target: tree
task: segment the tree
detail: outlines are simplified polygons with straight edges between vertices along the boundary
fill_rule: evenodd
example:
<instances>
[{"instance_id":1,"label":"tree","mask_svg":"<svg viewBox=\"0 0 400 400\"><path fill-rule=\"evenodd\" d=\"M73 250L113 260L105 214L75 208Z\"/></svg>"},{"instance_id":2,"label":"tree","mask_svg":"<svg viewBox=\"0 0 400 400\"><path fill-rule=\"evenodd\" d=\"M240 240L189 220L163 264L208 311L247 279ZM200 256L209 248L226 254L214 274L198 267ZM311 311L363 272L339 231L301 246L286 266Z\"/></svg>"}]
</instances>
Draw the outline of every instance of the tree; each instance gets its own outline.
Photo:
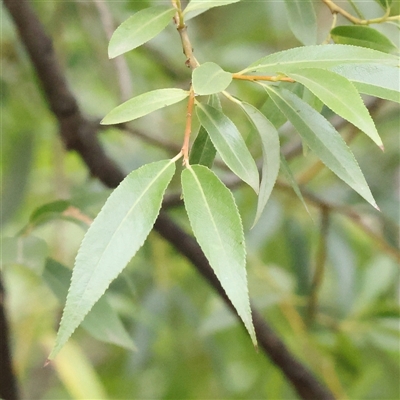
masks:
<instances>
[{"instance_id":1,"label":"tree","mask_svg":"<svg viewBox=\"0 0 400 400\"><path fill-rule=\"evenodd\" d=\"M256 399L267 395L277 398L293 397L292 389L302 398L389 398L396 395L398 370L394 363L398 311L394 298L399 256L394 192L388 194L387 183L380 175L370 190L362 171L372 158L390 180L396 172L387 160L398 158L398 148L391 145L398 122L399 84L397 46L385 35L368 25L398 23L395 6L378 0L385 15L367 20L353 3L353 14L327 0L318 6L309 2L285 2L290 28L303 47L284 46L284 33L273 51L252 57L252 45L259 41L257 21L260 8L282 13L282 6L233 1L152 4L148 2L113 6L114 17L104 4L96 1L69 9L37 4L37 14L62 12L66 34L66 62L78 94L87 97L86 104L79 106L39 19L26 1L4 1L30 58L67 150L75 150L84 163L78 166L56 158L50 168L62 182L53 201L35 199L37 208L25 204L16 221L8 223L10 233L26 219L30 220L15 236L3 238L3 262L12 298L15 282L39 281L38 294L52 300L51 312L46 310L48 326L35 336L50 353L56 296L63 305L70 280L75 231L60 218L89 229L78 252L56 345L51 354L56 372L72 398L99 397L209 397L238 396ZM8 181L27 181L31 155L49 156L49 149L43 144L33 151L31 136L20 134L27 129L54 132L54 123L39 124L41 112L49 122L48 111L36 104L33 110L22 96L17 107L6 93L4 102L14 121L19 112L21 121L5 152L4 221L19 205L7 187ZM265 368L246 337L241 338L225 310L212 304L213 297L197 279L195 288L180 275L192 278L181 258L185 256L240 319L252 339L283 373L293 389L275 372L264 389L262 384ZM80 323L94 338L128 349L113 357L114 348L106 347L97 373L83 355L93 345L70 346L56 356ZM115 59L115 72L100 51L105 78L93 77L96 64L89 55L93 48L106 48L99 32L99 21L110 39L113 19L134 13L111 36L108 55ZM164 352L167 345L189 357L206 358L200 371L197 364L188 368L170 352L166 362L175 372L159 370L163 352L152 362L151 351L158 345ZM130 384L124 376L104 371L105 362L120 365L126 358L126 372L144 371L144 366L156 368L156 377L139 378ZM334 21L317 36L318 19L326 9L331 10ZM208 332L204 341L212 350L190 351L199 330ZM234 18L254 21L254 31L239 31L235 41ZM259 307L250 306L246 279L244 229L247 235L250 294ZM50 386L37 392L37 397L67 396L65 389ZM46 230L54 226L69 230L57 237L66 243L63 252ZM8 356L1 367L9 374L10 394L1 394L6 398L17 398ZM379 358L379 372L390 371L384 377L368 378L376 369L376 360L360 354L366 349ZM245 357L238 362L227 361L240 340ZM177 36L171 27L174 20L186 59L177 60ZM365 203L326 171L323 164L365 199ZM115 191L100 189L95 178L85 185L84 170ZM202 58L208 41L214 50L206 61L199 63L193 53ZM131 98L129 62L135 72L135 97ZM118 89L123 104L111 110L117 101L108 91ZM73 363L81 370L72 378L64 372ZM26 83L33 78L22 67L17 68ZM141 268L141 264L154 264L155 275ZM366 223L366 217L383 226L380 231ZM142 139L143 143L119 134L122 130ZM183 207L179 180L174 169L182 173ZM7 80L3 85L13 94L18 91ZM175 272L164 272L166 262L174 266ZM3 314L3 337L7 337L6 319ZM347 145L357 137L354 147L355 156ZM4 64L10 68L15 61L9 56ZM213 389L214 375L218 376L219 388ZM160 325L167 327L167 336L163 338ZM387 147L384 156L374 146ZM82 26L76 27L76 15L80 15ZM106 197L106 204L91 224ZM145 143L155 144L156 154ZM277 28L265 32L277 36ZM179 125L184 135L174 134ZM154 317L158 328L148 324ZM101 296L115 278L106 296ZM191 226L198 242L190 236ZM56 38L59 26L52 26ZM278 336L265 320L271 321ZM194 143L191 137L200 128ZM221 351L218 335L223 335ZM115 76L118 83L107 81Z\"/></svg>"}]
</instances>

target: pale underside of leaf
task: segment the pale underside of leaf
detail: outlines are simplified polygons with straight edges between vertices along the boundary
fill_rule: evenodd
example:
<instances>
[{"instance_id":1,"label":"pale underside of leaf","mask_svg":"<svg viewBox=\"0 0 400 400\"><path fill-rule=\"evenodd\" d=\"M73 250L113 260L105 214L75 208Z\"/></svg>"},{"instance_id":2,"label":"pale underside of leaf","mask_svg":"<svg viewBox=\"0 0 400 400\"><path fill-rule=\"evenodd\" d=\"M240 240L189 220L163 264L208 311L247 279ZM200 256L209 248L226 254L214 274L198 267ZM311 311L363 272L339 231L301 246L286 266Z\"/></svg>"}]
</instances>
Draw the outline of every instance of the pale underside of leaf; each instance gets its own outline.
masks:
<instances>
[{"instance_id":1,"label":"pale underside of leaf","mask_svg":"<svg viewBox=\"0 0 400 400\"><path fill-rule=\"evenodd\" d=\"M399 60L396 56L370 49L356 46L335 44L329 44L327 45L320 45L299 47L272 54L256 61L247 68L241 72L243 73L252 71L275 74L280 72L284 73L296 70L302 68L330 68L337 65L350 64L382 64L394 66L399 66Z\"/></svg>"},{"instance_id":2,"label":"pale underside of leaf","mask_svg":"<svg viewBox=\"0 0 400 400\"><path fill-rule=\"evenodd\" d=\"M143 44L157 35L165 28L172 19L176 11L174 8L162 5L158 5L156 6L147 8L137 12L121 24L115 31L110 40L108 52L109 54L109 58L114 58Z\"/></svg>"},{"instance_id":3,"label":"pale underside of leaf","mask_svg":"<svg viewBox=\"0 0 400 400\"><path fill-rule=\"evenodd\" d=\"M59 351L93 306L103 294L113 280L117 277L144 242L152 228L160 209L163 195L175 171L175 164L170 160L163 160L146 165L130 173L112 193L84 237L76 259L71 282L55 346L48 358L53 358Z\"/></svg>"},{"instance_id":4,"label":"pale underside of leaf","mask_svg":"<svg viewBox=\"0 0 400 400\"><path fill-rule=\"evenodd\" d=\"M368 64L366 65L349 65L337 66L331 69L333 71L343 76L351 81L361 93L381 98L400 103L400 69L397 67L373 64Z\"/></svg>"},{"instance_id":5,"label":"pale underside of leaf","mask_svg":"<svg viewBox=\"0 0 400 400\"><path fill-rule=\"evenodd\" d=\"M165 89L159 89L141 94L125 102L112 110L105 116L101 122L101 124L108 125L121 123L131 121L146 115L154 111L179 102L189 96L189 92L178 88L167 88Z\"/></svg>"},{"instance_id":6,"label":"pale underside of leaf","mask_svg":"<svg viewBox=\"0 0 400 400\"><path fill-rule=\"evenodd\" d=\"M267 89L272 99L286 116L296 129L309 148L320 158L323 163L374 207L378 208L360 168L353 154L341 136L327 120L310 106L291 92L284 89L278 91L269 86Z\"/></svg>"},{"instance_id":7,"label":"pale underside of leaf","mask_svg":"<svg viewBox=\"0 0 400 400\"><path fill-rule=\"evenodd\" d=\"M256 224L262 213L273 189L279 172L280 162L280 145L278 132L271 122L257 109L248 103L242 103L241 105L258 133L261 141L263 155L262 174L258 199L256 215L253 223L253 227Z\"/></svg>"},{"instance_id":8,"label":"pale underside of leaf","mask_svg":"<svg viewBox=\"0 0 400 400\"><path fill-rule=\"evenodd\" d=\"M191 0L187 6L184 10L184 17L186 21L210 9L210 8L227 5L239 2L241 0Z\"/></svg>"},{"instance_id":9,"label":"pale underside of leaf","mask_svg":"<svg viewBox=\"0 0 400 400\"><path fill-rule=\"evenodd\" d=\"M213 172L204 166L194 165L183 171L182 176L182 184L185 206L195 236L228 297L238 313L250 335L255 346L257 342L253 326L247 285L244 234L240 216L232 194Z\"/></svg>"},{"instance_id":10,"label":"pale underside of leaf","mask_svg":"<svg viewBox=\"0 0 400 400\"><path fill-rule=\"evenodd\" d=\"M197 108L197 114L201 123L207 131L215 147L228 167L241 179L252 187L257 194L259 190L259 176L257 167L254 160L246 146L243 138L232 121L220 111L208 105L204 104L198 103Z\"/></svg>"},{"instance_id":11,"label":"pale underside of leaf","mask_svg":"<svg viewBox=\"0 0 400 400\"><path fill-rule=\"evenodd\" d=\"M356 88L349 80L340 75L328 70L313 68L307 68L288 73L288 76L301 83L317 96L321 101L337 114L350 122L369 136L379 147L383 148L383 143L376 129L375 125Z\"/></svg>"}]
</instances>

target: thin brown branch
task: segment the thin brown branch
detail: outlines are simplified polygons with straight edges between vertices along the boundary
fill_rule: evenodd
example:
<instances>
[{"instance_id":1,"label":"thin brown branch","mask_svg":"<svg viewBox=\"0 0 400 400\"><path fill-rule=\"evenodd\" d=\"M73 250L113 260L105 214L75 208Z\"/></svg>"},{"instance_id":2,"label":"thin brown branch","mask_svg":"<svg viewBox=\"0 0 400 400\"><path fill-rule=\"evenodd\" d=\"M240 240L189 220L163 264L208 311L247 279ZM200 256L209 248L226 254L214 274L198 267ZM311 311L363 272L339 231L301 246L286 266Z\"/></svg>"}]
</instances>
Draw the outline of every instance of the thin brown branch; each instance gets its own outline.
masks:
<instances>
[{"instance_id":1,"label":"thin brown branch","mask_svg":"<svg viewBox=\"0 0 400 400\"><path fill-rule=\"evenodd\" d=\"M63 74L56 60L50 40L43 30L42 26L26 0L3 0L11 15L18 29L22 41L27 49L45 92L46 98L61 127L60 133L68 149L77 151L80 155L90 171L102 181L107 187L116 187L124 177L122 171L111 161L107 157L101 147L95 132L95 126L88 121L82 116L75 100L68 88ZM282 371L293 386L301 398L313 400L331 400L335 397L320 384L314 375L290 353L283 343L253 307L253 318L259 345ZM163 211L155 223L155 230L180 252L191 261L199 273L205 277L212 287L216 290L227 305L232 308L231 304L196 241L175 224ZM67 113L62 112L65 103L70 105ZM43 56L47 61L42 62ZM66 117L70 124L65 122Z\"/></svg>"}]
</instances>

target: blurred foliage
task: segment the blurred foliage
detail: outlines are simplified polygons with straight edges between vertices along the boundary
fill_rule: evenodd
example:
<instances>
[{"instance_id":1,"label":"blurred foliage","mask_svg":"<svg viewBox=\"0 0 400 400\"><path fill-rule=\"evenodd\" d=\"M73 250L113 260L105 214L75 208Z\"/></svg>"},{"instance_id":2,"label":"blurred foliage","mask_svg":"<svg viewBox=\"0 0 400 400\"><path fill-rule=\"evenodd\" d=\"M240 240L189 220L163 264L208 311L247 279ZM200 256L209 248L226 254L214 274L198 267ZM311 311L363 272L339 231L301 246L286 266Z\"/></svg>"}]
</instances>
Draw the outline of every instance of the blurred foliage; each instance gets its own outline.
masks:
<instances>
[{"instance_id":1,"label":"blurred foliage","mask_svg":"<svg viewBox=\"0 0 400 400\"><path fill-rule=\"evenodd\" d=\"M295 395L285 378L262 353L256 353L244 331L212 291L176 251L153 233L138 254L107 292L108 303L115 310L136 347L133 351L94 339L86 330L80 328L68 345L50 366L42 368L51 347L63 305L52 291L44 272L46 262L56 260L62 270L70 269L84 232L83 222L96 216L110 191L91 178L77 154L64 152L57 133L57 126L45 103L32 68L6 12L2 9L1 64L2 166L2 259L15 365L23 398L36 399L132 398L199 399L293 399ZM393 253L381 246L384 241L395 248L399 246L399 106L386 102L373 115L386 149L384 154L365 137L356 136L351 146L381 209L380 215L328 171L323 170L305 185L305 189L330 202L352 206L348 214L340 208L331 212L326 240L327 256L322 281L316 289L312 284L319 238L320 208L309 204L314 223L293 192L280 185L275 189L258 225L250 231L256 200L250 189L240 187L234 192L245 224L248 249L248 272L251 298L292 350L339 398L362 399L399 399L399 268ZM99 119L121 102L115 62L107 59L107 37L99 12L110 13L116 23L124 20L134 11L158 2L152 1L107 2L101 10L97 2L83 2L33 2L35 9L53 40L58 57L81 107L88 116ZM228 7L216 8L190 21L189 28L196 56L200 62L215 61L228 70L234 71L271 52L301 45L290 32L283 2L257 2L246 0ZM185 105L177 104L136 121L131 127L149 137L109 129L101 133L101 140L107 151L126 172L173 153L165 143L172 144L179 149L184 129ZM172 25L163 34L124 57L129 67L127 81L135 94L163 87L187 87L191 74L185 67L179 38ZM75 212L65 215L67 207L36 225L27 226L31 215L43 205L65 199ZM316 6L319 44L326 38L331 27L331 17L324 4ZM289 161L295 177L300 177L316 160L307 151ZM234 84L232 91L255 104L261 100L259 91L245 84ZM296 135L288 124L280 129L283 144L296 144ZM400 40L395 26L375 26L397 45ZM381 15L379 4L356 2L362 13ZM180 207L176 207L171 214L187 228L188 224ZM313 289L316 293L315 313L308 319Z\"/></svg>"}]
</instances>

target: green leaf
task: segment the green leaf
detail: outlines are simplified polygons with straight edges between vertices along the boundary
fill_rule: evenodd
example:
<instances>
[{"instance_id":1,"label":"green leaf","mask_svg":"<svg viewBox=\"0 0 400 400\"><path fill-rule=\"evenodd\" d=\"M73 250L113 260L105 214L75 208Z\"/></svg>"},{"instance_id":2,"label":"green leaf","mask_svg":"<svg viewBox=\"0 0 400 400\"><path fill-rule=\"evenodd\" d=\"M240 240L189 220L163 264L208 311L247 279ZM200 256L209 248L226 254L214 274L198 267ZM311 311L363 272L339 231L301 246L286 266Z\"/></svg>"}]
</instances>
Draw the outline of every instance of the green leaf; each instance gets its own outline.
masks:
<instances>
[{"instance_id":1,"label":"green leaf","mask_svg":"<svg viewBox=\"0 0 400 400\"><path fill-rule=\"evenodd\" d=\"M183 12L186 21L206 11L211 8L221 6L227 5L241 1L239 0L191 0Z\"/></svg>"},{"instance_id":2,"label":"green leaf","mask_svg":"<svg viewBox=\"0 0 400 400\"><path fill-rule=\"evenodd\" d=\"M223 70L220 66L212 62L207 62L197 67L193 72L192 77L192 81L194 92L199 95L208 95L220 92L224 90L228 87L232 80L232 74Z\"/></svg>"},{"instance_id":3,"label":"green leaf","mask_svg":"<svg viewBox=\"0 0 400 400\"><path fill-rule=\"evenodd\" d=\"M366 65L351 65L336 66L331 70L350 80L361 93L400 103L400 72L399 68L390 66L373 64L368 64Z\"/></svg>"},{"instance_id":4,"label":"green leaf","mask_svg":"<svg viewBox=\"0 0 400 400\"><path fill-rule=\"evenodd\" d=\"M302 203L312 220L312 217L307 205L302 194L299 186L291 170L287 161L283 155L281 153L280 158L280 164L281 170L297 196Z\"/></svg>"},{"instance_id":5,"label":"green leaf","mask_svg":"<svg viewBox=\"0 0 400 400\"><path fill-rule=\"evenodd\" d=\"M257 343L252 320L247 284L246 269L246 258L243 228L240 216L232 194L213 172L204 166L193 165L182 172L182 184L185 207L195 236L228 297L238 313L250 335L254 345Z\"/></svg>"},{"instance_id":6,"label":"green leaf","mask_svg":"<svg viewBox=\"0 0 400 400\"><path fill-rule=\"evenodd\" d=\"M291 30L298 40L305 45L315 45L317 42L317 26L316 15L313 3L311 0L285 0L286 12L287 10L289 25Z\"/></svg>"},{"instance_id":7,"label":"green leaf","mask_svg":"<svg viewBox=\"0 0 400 400\"><path fill-rule=\"evenodd\" d=\"M107 295L103 295L86 316L82 323L82 327L92 336L98 340L105 342L114 344L131 350L135 349L134 344L117 313L111 307L107 299ZM52 259L48 259L43 274L43 278L54 294L63 305L65 301L72 273L68 268Z\"/></svg>"},{"instance_id":8,"label":"green leaf","mask_svg":"<svg viewBox=\"0 0 400 400\"><path fill-rule=\"evenodd\" d=\"M382 141L376 129L375 125L356 88L349 80L340 75L328 70L313 68L307 68L288 73L288 76L301 83L305 86L333 111L337 114L350 122L364 132L379 146L383 148Z\"/></svg>"},{"instance_id":9,"label":"green leaf","mask_svg":"<svg viewBox=\"0 0 400 400\"><path fill-rule=\"evenodd\" d=\"M280 162L280 149L279 136L278 132L271 122L257 109L248 103L242 103L241 105L261 138L263 156L262 175L255 219L253 223L253 227L256 224L262 213L273 189L279 172Z\"/></svg>"},{"instance_id":10,"label":"green leaf","mask_svg":"<svg viewBox=\"0 0 400 400\"><path fill-rule=\"evenodd\" d=\"M163 195L175 171L175 164L170 160L165 160L146 165L130 173L112 193L84 237L76 258L70 287L55 345L49 357L51 359L56 355L111 283L120 273L142 245L152 228L160 209Z\"/></svg>"},{"instance_id":11,"label":"green leaf","mask_svg":"<svg viewBox=\"0 0 400 400\"><path fill-rule=\"evenodd\" d=\"M127 101L115 108L107 114L101 122L101 124L108 125L122 123L136 119L146 115L154 111L179 102L189 96L189 92L181 89L173 88L169 88L165 89L160 89L144 93Z\"/></svg>"},{"instance_id":12,"label":"green leaf","mask_svg":"<svg viewBox=\"0 0 400 400\"><path fill-rule=\"evenodd\" d=\"M363 175L353 154L341 136L329 122L319 113L291 92L284 89L277 91L268 85L267 89L272 99L286 116L296 129L310 149L317 155L326 166L351 187L373 206L378 209L378 208Z\"/></svg>"},{"instance_id":13,"label":"green leaf","mask_svg":"<svg viewBox=\"0 0 400 400\"><path fill-rule=\"evenodd\" d=\"M384 35L378 31L368 26L351 25L347 26L337 26L330 31L333 42L340 44L345 44L364 47L377 50L386 53L392 53L398 51L397 47Z\"/></svg>"},{"instance_id":14,"label":"green leaf","mask_svg":"<svg viewBox=\"0 0 400 400\"><path fill-rule=\"evenodd\" d=\"M233 122L220 111L208 105L197 103L197 114L201 124L205 127L215 147L228 167L241 179L248 184L258 193L259 187L259 175L255 162L246 146L245 142Z\"/></svg>"},{"instance_id":15,"label":"green leaf","mask_svg":"<svg viewBox=\"0 0 400 400\"><path fill-rule=\"evenodd\" d=\"M392 2L392 0L375 0L378 4L382 6L382 8L386 10L387 9L391 6Z\"/></svg>"},{"instance_id":16,"label":"green leaf","mask_svg":"<svg viewBox=\"0 0 400 400\"><path fill-rule=\"evenodd\" d=\"M253 71L273 74L282 72L284 73L293 71L304 68L325 68L325 69L344 64L361 64L366 63L371 64L383 64L387 65L398 66L399 62L398 57L389 54L366 48L354 46L337 44L330 44L326 45L319 45L294 48L273 54L260 59L253 63L247 68L240 73Z\"/></svg>"},{"instance_id":17,"label":"green leaf","mask_svg":"<svg viewBox=\"0 0 400 400\"><path fill-rule=\"evenodd\" d=\"M5 266L20 265L27 267L38 275L41 275L44 268L45 262L48 252L48 247L46 242L39 238L32 236L22 236L20 237L7 237L1 238L0 249L1 247L1 269L5 267Z\"/></svg>"},{"instance_id":18,"label":"green leaf","mask_svg":"<svg viewBox=\"0 0 400 400\"><path fill-rule=\"evenodd\" d=\"M206 166L211 168L216 155L216 150L205 128L201 124L199 131L193 144L191 149L189 162L192 164L197 164ZM219 110L222 110L221 105L219 99L217 95L211 95L209 99L208 104Z\"/></svg>"},{"instance_id":19,"label":"green leaf","mask_svg":"<svg viewBox=\"0 0 400 400\"><path fill-rule=\"evenodd\" d=\"M166 27L173 17L176 12L175 8L162 5L159 5L138 11L121 24L115 31L112 36L109 43L108 54L110 59L136 48L145 43L157 35Z\"/></svg>"}]
</instances>

